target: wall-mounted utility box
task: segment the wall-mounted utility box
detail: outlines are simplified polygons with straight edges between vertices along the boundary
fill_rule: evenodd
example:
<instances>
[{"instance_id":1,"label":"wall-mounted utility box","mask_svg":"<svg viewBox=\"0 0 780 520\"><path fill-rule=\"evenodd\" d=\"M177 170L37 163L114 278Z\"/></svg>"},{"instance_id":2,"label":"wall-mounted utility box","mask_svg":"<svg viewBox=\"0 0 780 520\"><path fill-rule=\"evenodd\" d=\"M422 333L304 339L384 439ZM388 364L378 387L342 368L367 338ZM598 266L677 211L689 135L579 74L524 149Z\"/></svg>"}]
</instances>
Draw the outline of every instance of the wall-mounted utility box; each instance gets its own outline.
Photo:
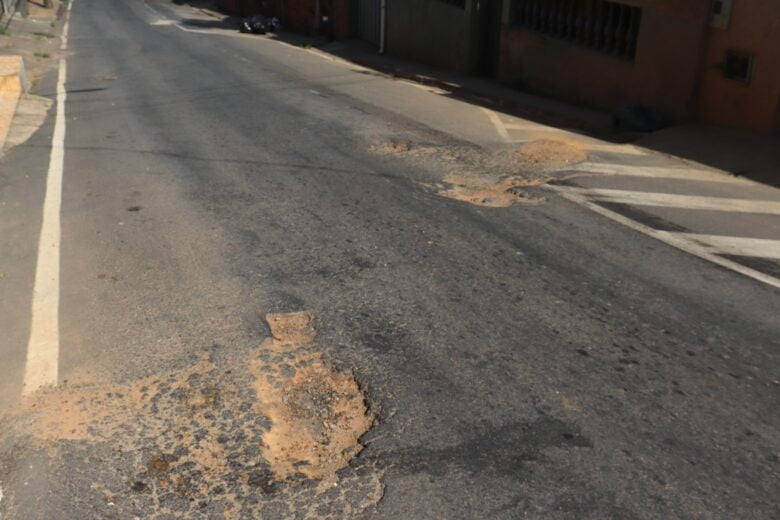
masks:
<instances>
[{"instance_id":1,"label":"wall-mounted utility box","mask_svg":"<svg viewBox=\"0 0 780 520\"><path fill-rule=\"evenodd\" d=\"M711 27L723 29L727 29L729 25L731 15L733 0L712 0L711 15L710 23Z\"/></svg>"},{"instance_id":2,"label":"wall-mounted utility box","mask_svg":"<svg viewBox=\"0 0 780 520\"><path fill-rule=\"evenodd\" d=\"M745 52L733 50L727 50L725 56L725 60L722 66L724 75L728 78L746 83L750 83L752 75L754 58L753 54Z\"/></svg>"}]
</instances>

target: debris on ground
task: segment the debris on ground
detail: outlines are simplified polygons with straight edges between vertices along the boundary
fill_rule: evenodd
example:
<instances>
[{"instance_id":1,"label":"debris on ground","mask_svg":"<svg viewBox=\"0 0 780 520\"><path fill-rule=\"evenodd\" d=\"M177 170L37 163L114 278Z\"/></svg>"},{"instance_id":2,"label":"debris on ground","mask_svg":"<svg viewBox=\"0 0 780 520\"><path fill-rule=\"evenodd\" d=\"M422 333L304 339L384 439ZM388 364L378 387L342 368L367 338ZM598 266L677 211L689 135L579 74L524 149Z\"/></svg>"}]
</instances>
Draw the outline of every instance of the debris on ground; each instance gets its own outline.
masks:
<instances>
[{"instance_id":1,"label":"debris on ground","mask_svg":"<svg viewBox=\"0 0 780 520\"><path fill-rule=\"evenodd\" d=\"M263 15L257 15L253 16L247 17L242 20L240 28L240 32L244 33L261 34L265 34L268 32L274 32L280 29L280 25L279 20L275 17L267 17Z\"/></svg>"}]
</instances>

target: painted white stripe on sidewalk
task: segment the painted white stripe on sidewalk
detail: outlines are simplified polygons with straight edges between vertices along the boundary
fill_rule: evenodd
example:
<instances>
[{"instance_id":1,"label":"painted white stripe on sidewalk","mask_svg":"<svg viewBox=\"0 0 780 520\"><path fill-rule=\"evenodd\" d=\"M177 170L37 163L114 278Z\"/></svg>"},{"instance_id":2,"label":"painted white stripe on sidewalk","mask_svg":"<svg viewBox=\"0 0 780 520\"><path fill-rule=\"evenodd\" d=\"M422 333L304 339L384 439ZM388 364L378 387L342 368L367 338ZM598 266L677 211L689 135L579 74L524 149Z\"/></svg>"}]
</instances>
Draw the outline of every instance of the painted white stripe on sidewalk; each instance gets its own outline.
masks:
<instances>
[{"instance_id":1,"label":"painted white stripe on sidewalk","mask_svg":"<svg viewBox=\"0 0 780 520\"><path fill-rule=\"evenodd\" d=\"M696 243L707 249L712 253L775 259L780 259L780 240L761 239L741 237L687 233L669 233Z\"/></svg>"},{"instance_id":2,"label":"painted white stripe on sidewalk","mask_svg":"<svg viewBox=\"0 0 780 520\"><path fill-rule=\"evenodd\" d=\"M59 344L59 323L58 319L60 275L60 237L61 233L60 214L62 195L62 183L64 164L64 146L66 126L65 113L66 90L65 85L67 73L66 58L60 58L57 86L57 109L48 170L33 294L31 326L27 350L23 392L25 396L44 386L56 385L58 378ZM70 16L73 0L68 5L60 48L63 52L66 48Z\"/></svg>"},{"instance_id":3,"label":"painted white stripe on sidewalk","mask_svg":"<svg viewBox=\"0 0 780 520\"><path fill-rule=\"evenodd\" d=\"M633 205L716 211L780 215L780 201L758 200L697 196L651 192L559 186L560 190L584 196L598 201Z\"/></svg>"},{"instance_id":4,"label":"painted white stripe on sidewalk","mask_svg":"<svg viewBox=\"0 0 780 520\"><path fill-rule=\"evenodd\" d=\"M780 279L774 277L713 254L707 248L688 240L679 234L661 231L651 228L592 202L577 192L568 191L561 186L546 185L542 187L558 193L563 197L585 207L597 213L636 231L666 243L687 253L754 279L761 282L780 289Z\"/></svg>"}]
</instances>

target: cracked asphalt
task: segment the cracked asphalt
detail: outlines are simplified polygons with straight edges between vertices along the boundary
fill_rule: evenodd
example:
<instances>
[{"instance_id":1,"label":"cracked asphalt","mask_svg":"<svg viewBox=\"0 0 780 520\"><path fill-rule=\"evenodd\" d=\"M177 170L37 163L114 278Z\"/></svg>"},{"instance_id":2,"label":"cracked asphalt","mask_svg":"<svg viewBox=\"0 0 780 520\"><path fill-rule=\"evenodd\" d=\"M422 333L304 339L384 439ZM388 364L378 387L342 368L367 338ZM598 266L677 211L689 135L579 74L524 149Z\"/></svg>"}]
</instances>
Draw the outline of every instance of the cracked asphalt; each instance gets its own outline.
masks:
<instances>
[{"instance_id":1,"label":"cracked asphalt","mask_svg":"<svg viewBox=\"0 0 780 520\"><path fill-rule=\"evenodd\" d=\"M780 455L780 292L676 250L546 192L543 203L487 207L441 196L435 188L468 165L495 165L495 140L478 138L493 130L477 107L397 81L376 76L267 39L189 32L155 20L181 18L188 7L136 0L76 0L69 36L61 256L59 386L23 403L21 393L38 236L54 113L39 131L0 160L0 354L0 516L3 520L111 518L304 518L777 519ZM272 449L273 413L291 416L308 409L305 423L292 423L281 437L295 444L297 428L316 417L316 444L329 446L333 421L372 422L337 470L317 473L303 455L287 473L277 469ZM308 310L316 320L316 337L299 358L269 352L269 313L285 314ZM326 388L294 379L314 363L335 383L306 400L290 388ZM376 153L376 144L401 141L450 153L430 154ZM55 77L48 75L35 93L53 98ZM277 389L289 412L267 403ZM352 416L333 403L360 404ZM255 373L253 363L277 363ZM275 375L263 387L257 373Z\"/></svg>"}]
</instances>

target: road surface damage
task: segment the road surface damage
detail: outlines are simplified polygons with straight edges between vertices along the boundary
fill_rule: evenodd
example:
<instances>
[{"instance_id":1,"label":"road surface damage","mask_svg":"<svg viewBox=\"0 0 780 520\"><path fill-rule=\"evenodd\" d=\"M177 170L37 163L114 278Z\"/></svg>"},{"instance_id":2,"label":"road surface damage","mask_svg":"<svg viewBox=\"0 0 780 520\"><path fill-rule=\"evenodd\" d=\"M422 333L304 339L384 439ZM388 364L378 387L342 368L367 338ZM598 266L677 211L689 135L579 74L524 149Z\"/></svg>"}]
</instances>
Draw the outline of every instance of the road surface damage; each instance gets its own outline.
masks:
<instances>
[{"instance_id":1,"label":"road surface damage","mask_svg":"<svg viewBox=\"0 0 780 520\"><path fill-rule=\"evenodd\" d=\"M352 373L335 369L315 347L316 334L312 314L305 312L267 315L272 335L247 359L226 360L212 352L204 352L198 361L183 370L122 385L67 385L39 392L23 405L0 418L3 439L15 438L17 447L23 440L47 452L52 460L95 450L112 454L103 467L71 468L70 472L81 473L92 492L101 494L101 502L114 510L141 510L147 513L188 514L195 512L232 518L252 518L266 507L282 508L301 517L344 517L377 503L383 492L377 471L341 472L362 449L359 438L371 428L375 420ZM333 493L339 487L352 489L350 493Z\"/></svg>"},{"instance_id":2,"label":"road surface damage","mask_svg":"<svg viewBox=\"0 0 780 520\"><path fill-rule=\"evenodd\" d=\"M555 138L530 141L517 148L494 151L464 146L417 145L410 141L401 139L375 140L369 148L374 154L399 157L411 161L432 171L443 172L438 181L420 183L440 196L482 206L502 208L520 204L533 205L544 203L546 199L533 193L532 188L536 188L554 179L560 179L568 166L587 160L588 156L583 147L583 143L576 140Z\"/></svg>"}]
</instances>

